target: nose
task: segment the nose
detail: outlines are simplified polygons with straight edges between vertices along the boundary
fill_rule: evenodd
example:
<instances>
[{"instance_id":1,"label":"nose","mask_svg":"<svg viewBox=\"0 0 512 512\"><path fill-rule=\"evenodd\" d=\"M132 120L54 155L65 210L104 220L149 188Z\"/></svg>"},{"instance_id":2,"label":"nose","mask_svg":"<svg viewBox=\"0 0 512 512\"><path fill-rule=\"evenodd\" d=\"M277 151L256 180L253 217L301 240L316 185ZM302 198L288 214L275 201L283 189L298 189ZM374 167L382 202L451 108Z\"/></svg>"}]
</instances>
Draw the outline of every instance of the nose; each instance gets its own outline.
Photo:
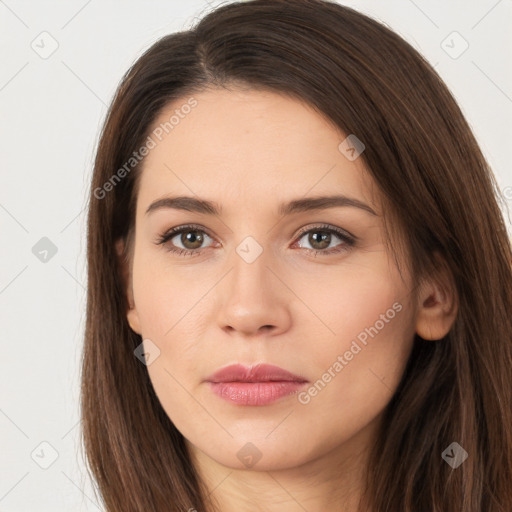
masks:
<instances>
[{"instance_id":1,"label":"nose","mask_svg":"<svg viewBox=\"0 0 512 512\"><path fill-rule=\"evenodd\" d=\"M235 253L232 259L232 269L224 281L221 289L218 290L218 318L219 326L230 335L237 333L247 336L256 336L262 333L274 336L289 329L291 322L289 306L291 293L283 282L283 276L279 276L279 270L270 267L279 267L270 261L269 251L264 250L260 256L250 264Z\"/></svg>"}]
</instances>

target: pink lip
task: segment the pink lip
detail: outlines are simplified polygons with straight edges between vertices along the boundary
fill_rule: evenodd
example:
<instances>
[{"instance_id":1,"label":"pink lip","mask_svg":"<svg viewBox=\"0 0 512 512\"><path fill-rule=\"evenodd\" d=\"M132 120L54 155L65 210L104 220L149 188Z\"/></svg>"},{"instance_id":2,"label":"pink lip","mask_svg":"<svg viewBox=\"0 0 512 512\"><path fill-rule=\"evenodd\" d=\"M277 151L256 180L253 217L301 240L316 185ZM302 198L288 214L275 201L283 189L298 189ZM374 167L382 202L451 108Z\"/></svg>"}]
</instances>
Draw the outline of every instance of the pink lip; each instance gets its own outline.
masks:
<instances>
[{"instance_id":1,"label":"pink lip","mask_svg":"<svg viewBox=\"0 0 512 512\"><path fill-rule=\"evenodd\" d=\"M273 402L282 397L295 393L308 382L305 378L293 374L276 366L265 364L259 364L253 367L248 367L238 364L234 364L221 369L206 379L213 392L229 402L241 405L265 405Z\"/></svg>"}]
</instances>

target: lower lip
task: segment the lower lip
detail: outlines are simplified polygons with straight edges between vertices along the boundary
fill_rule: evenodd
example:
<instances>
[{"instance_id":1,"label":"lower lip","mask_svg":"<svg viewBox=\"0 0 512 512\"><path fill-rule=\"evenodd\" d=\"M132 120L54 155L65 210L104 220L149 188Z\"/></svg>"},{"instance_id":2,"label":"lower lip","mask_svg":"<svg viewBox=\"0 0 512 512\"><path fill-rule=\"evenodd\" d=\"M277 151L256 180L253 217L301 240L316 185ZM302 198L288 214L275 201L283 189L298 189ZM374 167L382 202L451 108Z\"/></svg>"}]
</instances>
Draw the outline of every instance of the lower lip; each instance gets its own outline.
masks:
<instances>
[{"instance_id":1,"label":"lower lip","mask_svg":"<svg viewBox=\"0 0 512 512\"><path fill-rule=\"evenodd\" d=\"M262 405L266 405L276 401L281 398L295 393L307 384L307 382L283 381L269 381L265 382L224 382L220 383L208 382L213 392L222 398L232 403L240 405L250 405L255 406Z\"/></svg>"}]
</instances>

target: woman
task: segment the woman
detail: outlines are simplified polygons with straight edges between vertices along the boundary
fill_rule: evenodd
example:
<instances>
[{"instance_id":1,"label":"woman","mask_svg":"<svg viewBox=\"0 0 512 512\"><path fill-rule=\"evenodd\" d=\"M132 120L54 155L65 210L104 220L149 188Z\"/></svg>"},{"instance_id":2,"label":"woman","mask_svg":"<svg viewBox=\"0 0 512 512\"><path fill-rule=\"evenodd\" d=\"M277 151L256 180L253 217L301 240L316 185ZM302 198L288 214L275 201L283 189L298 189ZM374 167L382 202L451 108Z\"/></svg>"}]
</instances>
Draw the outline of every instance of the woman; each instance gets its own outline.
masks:
<instances>
[{"instance_id":1,"label":"woman","mask_svg":"<svg viewBox=\"0 0 512 512\"><path fill-rule=\"evenodd\" d=\"M86 455L107 511L264 511L327 510L387 512L510 512L512 469L512 257L494 178L458 105L431 66L409 45L383 25L347 7L318 0L259 0L226 5L207 15L192 30L169 35L152 46L125 75L110 108L97 150L88 217L88 304L82 379L83 436Z\"/></svg>"}]
</instances>

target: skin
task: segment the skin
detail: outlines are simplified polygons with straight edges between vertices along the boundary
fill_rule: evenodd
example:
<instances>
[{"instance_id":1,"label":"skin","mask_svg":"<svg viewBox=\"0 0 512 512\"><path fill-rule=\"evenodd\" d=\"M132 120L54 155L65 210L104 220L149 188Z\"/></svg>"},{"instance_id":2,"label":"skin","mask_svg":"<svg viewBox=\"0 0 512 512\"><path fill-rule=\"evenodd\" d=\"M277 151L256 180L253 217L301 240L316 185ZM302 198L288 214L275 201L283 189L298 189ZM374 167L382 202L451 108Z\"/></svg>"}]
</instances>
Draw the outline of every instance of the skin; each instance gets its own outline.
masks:
<instances>
[{"instance_id":1,"label":"skin","mask_svg":"<svg viewBox=\"0 0 512 512\"><path fill-rule=\"evenodd\" d=\"M414 291L407 270L401 279L394 259L384 244L384 228L379 194L360 157L350 162L337 147L347 136L307 105L272 91L214 89L194 95L199 104L145 157L137 201L135 236L129 266L125 271L130 308L126 314L132 329L161 350L147 370L165 412L184 436L193 461L217 506L224 512L255 511L282 512L338 510L356 512L368 450L374 439L384 411L399 383L409 356L415 331L426 339L440 339L448 332L455 316L454 298L448 277L434 276ZM230 403L213 394L204 379L220 368L232 363L270 363L305 377L313 385L350 347L355 338L397 303L402 307L361 349L308 403L300 403L296 394L264 406L243 406ZM278 216L278 204L291 200L335 193L346 195L370 206L376 215L359 208L345 206ZM220 216L163 208L145 214L151 202L174 194L213 200L223 208ZM189 242L179 234L163 245L156 244L158 237L173 227L191 223L203 226L204 242ZM327 249L310 237L322 223L345 230L358 238L352 247L332 233ZM247 236L253 237L264 251L249 264L235 250ZM250 441L262 456L253 467L246 466L236 455ZM155 128L184 103L186 99L169 105L155 121ZM200 251L192 256L174 254L167 249L172 246ZM324 252L342 245L344 251L329 254ZM301 227L314 230L297 236Z\"/></svg>"}]
</instances>

